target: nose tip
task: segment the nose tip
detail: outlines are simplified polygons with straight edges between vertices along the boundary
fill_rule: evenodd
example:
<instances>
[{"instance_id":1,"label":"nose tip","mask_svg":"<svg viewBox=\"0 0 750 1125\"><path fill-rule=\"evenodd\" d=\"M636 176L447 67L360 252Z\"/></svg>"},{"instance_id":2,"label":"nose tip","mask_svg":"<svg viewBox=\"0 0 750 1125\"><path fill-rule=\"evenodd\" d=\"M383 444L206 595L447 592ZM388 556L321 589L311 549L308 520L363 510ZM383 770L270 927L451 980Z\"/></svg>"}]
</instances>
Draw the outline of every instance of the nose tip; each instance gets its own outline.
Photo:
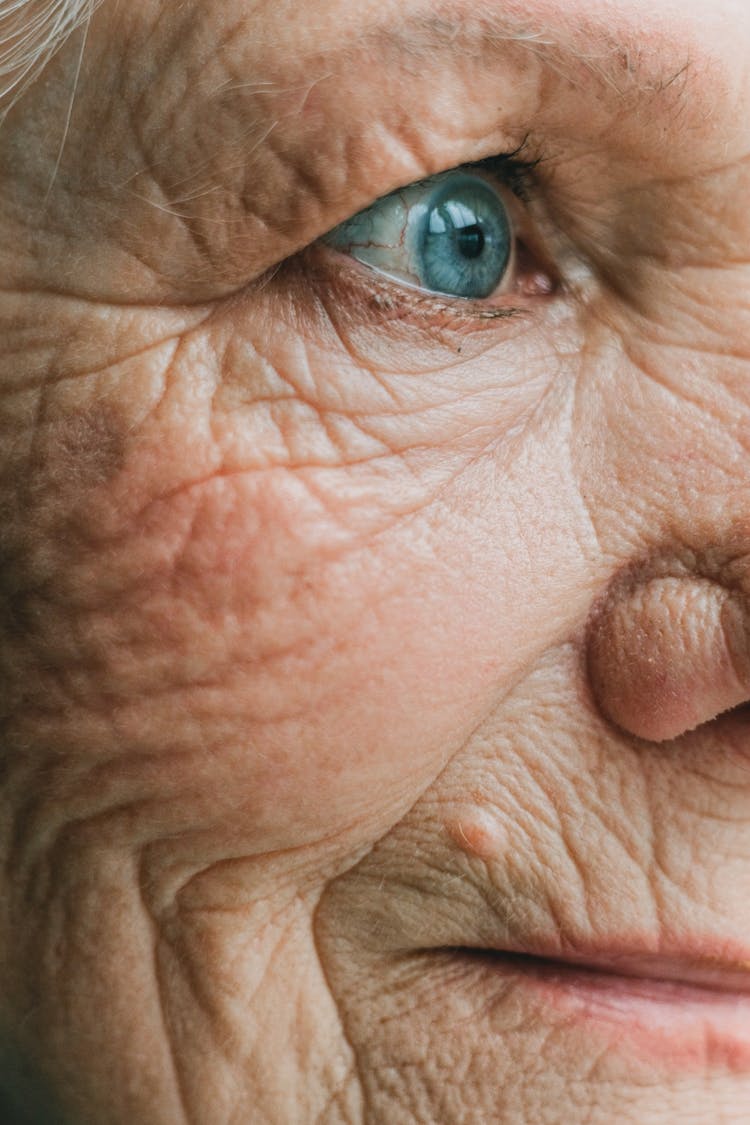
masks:
<instances>
[{"instance_id":1,"label":"nose tip","mask_svg":"<svg viewBox=\"0 0 750 1125\"><path fill-rule=\"evenodd\" d=\"M687 576L653 577L642 582L615 583L590 622L587 638L588 674L594 697L604 716L628 733L655 742L673 739L750 700L750 605L743 595L709 578Z\"/></svg>"}]
</instances>

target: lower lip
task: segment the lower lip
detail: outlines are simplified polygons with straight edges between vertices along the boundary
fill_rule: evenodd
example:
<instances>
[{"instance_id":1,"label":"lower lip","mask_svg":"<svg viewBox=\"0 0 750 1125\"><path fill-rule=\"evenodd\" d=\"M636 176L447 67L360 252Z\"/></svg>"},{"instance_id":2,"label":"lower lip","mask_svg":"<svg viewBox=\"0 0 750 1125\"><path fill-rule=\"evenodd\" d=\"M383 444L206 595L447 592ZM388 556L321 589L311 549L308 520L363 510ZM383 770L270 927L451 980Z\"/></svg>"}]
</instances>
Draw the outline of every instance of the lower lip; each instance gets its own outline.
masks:
<instances>
[{"instance_id":1,"label":"lower lip","mask_svg":"<svg viewBox=\"0 0 750 1125\"><path fill-rule=\"evenodd\" d=\"M495 977L499 974L543 1008L563 1017L566 1026L608 1033L609 1044L682 1072L708 1069L747 1074L750 1070L750 994L724 991L680 981L643 978L521 955L477 952Z\"/></svg>"}]
</instances>

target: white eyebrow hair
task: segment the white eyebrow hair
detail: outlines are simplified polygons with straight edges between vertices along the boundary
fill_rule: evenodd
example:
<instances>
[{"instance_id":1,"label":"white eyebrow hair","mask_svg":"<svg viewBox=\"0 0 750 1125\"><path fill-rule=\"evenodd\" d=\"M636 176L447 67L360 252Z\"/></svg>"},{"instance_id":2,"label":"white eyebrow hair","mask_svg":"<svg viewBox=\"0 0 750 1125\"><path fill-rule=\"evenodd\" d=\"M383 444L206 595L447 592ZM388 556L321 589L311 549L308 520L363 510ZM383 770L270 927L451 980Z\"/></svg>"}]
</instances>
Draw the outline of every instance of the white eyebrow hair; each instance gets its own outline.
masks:
<instances>
[{"instance_id":1,"label":"white eyebrow hair","mask_svg":"<svg viewBox=\"0 0 750 1125\"><path fill-rule=\"evenodd\" d=\"M56 52L74 32L88 21L100 0L0 0L0 121Z\"/></svg>"},{"instance_id":2,"label":"white eyebrow hair","mask_svg":"<svg viewBox=\"0 0 750 1125\"><path fill-rule=\"evenodd\" d=\"M478 9L467 15L457 12L448 15L441 4L436 4L436 10L373 27L366 35L409 53L431 55L451 51L472 54L491 43L522 46L569 81L573 81L573 66L579 66L597 79L615 95L639 94L657 96L663 94L681 79L687 79L691 66L689 55L670 59L647 57L634 39L620 41L616 34L604 34L601 28L596 35L580 35L581 28L573 24L562 27L537 29L531 21L535 7L530 3L526 21L521 21L501 11Z\"/></svg>"}]
</instances>

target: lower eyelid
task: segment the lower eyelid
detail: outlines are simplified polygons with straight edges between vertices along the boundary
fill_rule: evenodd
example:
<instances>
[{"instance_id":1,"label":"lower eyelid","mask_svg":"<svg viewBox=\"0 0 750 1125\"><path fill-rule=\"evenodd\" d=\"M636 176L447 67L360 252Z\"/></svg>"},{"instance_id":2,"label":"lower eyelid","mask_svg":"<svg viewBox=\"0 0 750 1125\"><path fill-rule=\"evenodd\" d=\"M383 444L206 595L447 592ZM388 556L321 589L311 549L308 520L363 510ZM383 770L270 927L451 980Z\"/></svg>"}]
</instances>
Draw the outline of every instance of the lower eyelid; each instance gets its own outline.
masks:
<instances>
[{"instance_id":1,"label":"lower eyelid","mask_svg":"<svg viewBox=\"0 0 750 1125\"><path fill-rule=\"evenodd\" d=\"M310 282L315 288L334 299L343 316L352 319L419 327L444 327L447 321L456 326L482 328L497 322L520 318L527 320L533 315L533 306L526 295L508 294L495 303L441 295L395 281L350 257L322 243L316 243L304 253L303 269Z\"/></svg>"},{"instance_id":2,"label":"lower eyelid","mask_svg":"<svg viewBox=\"0 0 750 1125\"><path fill-rule=\"evenodd\" d=\"M430 309L475 321L491 321L522 313L530 316L537 301L557 297L562 287L556 273L538 262L522 240L518 238L515 249L516 265L520 275L514 288L483 299L474 299L425 290L417 281L411 283L359 260L354 256L322 242L315 243L304 252L307 262L324 269L328 279L334 270L342 300L351 299L354 303L364 287L376 298L379 307L393 311L407 307L412 311Z\"/></svg>"}]
</instances>

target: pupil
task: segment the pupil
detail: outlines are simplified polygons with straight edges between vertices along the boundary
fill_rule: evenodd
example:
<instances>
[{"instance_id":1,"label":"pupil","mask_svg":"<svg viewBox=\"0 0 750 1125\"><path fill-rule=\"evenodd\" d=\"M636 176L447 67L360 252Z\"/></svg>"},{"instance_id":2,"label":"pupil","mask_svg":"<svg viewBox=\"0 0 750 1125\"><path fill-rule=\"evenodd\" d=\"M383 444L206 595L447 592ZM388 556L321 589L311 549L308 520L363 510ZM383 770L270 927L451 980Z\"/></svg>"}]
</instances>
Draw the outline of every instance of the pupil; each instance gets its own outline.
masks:
<instances>
[{"instance_id":1,"label":"pupil","mask_svg":"<svg viewBox=\"0 0 750 1125\"><path fill-rule=\"evenodd\" d=\"M475 224L456 231L456 236L457 246L460 253L465 259L472 260L477 259L483 252L485 245L485 236L480 224Z\"/></svg>"}]
</instances>

